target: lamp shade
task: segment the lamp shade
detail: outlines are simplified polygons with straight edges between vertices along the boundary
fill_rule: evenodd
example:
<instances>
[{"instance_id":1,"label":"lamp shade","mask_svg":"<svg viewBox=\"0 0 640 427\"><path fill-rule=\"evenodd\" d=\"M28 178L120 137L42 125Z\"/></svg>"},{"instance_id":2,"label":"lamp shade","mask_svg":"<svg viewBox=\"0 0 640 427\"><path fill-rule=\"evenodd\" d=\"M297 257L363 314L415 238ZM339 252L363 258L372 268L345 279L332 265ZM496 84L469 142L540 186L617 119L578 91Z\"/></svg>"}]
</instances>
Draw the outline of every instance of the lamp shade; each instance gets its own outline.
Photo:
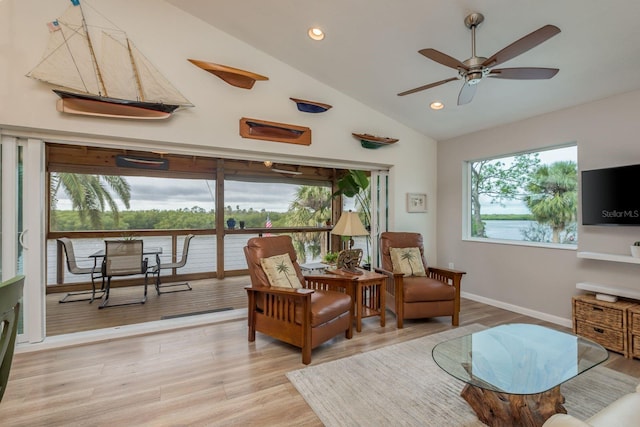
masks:
<instances>
[{"instance_id":1,"label":"lamp shade","mask_svg":"<svg viewBox=\"0 0 640 427\"><path fill-rule=\"evenodd\" d=\"M370 234L365 228L362 223L359 217L357 212L352 212L351 210L347 212L343 212L340 218L334 228L332 229L331 234L343 236L365 236Z\"/></svg>"}]
</instances>

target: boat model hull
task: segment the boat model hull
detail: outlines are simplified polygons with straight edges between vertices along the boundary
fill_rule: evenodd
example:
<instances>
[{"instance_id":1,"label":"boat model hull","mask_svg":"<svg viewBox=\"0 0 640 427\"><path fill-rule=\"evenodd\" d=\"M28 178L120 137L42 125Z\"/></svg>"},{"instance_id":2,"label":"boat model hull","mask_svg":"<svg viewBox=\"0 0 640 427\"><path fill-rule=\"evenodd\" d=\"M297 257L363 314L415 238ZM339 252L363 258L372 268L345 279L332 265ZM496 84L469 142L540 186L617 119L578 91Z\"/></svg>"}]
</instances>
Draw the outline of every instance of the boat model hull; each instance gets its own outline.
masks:
<instances>
[{"instance_id":1,"label":"boat model hull","mask_svg":"<svg viewBox=\"0 0 640 427\"><path fill-rule=\"evenodd\" d=\"M103 117L137 119L165 119L171 116L174 111L181 106L178 105L129 100L117 98L104 97L98 95L82 94L55 89L53 90L60 98L56 105L57 111L65 113Z\"/></svg>"}]
</instances>

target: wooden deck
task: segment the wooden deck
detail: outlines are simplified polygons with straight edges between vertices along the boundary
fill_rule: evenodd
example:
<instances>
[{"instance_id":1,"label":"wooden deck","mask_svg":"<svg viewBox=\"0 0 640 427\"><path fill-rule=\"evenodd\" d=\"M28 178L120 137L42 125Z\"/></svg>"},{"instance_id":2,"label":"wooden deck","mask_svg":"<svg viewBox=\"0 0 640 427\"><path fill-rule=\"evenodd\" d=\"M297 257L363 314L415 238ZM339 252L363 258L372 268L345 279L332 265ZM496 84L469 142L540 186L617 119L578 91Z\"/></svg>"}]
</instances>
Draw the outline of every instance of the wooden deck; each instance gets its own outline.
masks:
<instances>
[{"instance_id":1,"label":"wooden deck","mask_svg":"<svg viewBox=\"0 0 640 427\"><path fill-rule=\"evenodd\" d=\"M147 302L143 305L139 304L99 309L100 300L92 302L82 301L67 303L58 303L67 293L50 294L46 296L46 335L51 336L83 331L141 323L177 316L184 316L231 309L246 309L247 299L244 287L251 283L248 276L236 276L220 280L208 279L189 281L193 291L157 294L153 285L149 285ZM110 303L115 303L140 299L143 294L143 286L131 286L133 287L111 288Z\"/></svg>"}]
</instances>

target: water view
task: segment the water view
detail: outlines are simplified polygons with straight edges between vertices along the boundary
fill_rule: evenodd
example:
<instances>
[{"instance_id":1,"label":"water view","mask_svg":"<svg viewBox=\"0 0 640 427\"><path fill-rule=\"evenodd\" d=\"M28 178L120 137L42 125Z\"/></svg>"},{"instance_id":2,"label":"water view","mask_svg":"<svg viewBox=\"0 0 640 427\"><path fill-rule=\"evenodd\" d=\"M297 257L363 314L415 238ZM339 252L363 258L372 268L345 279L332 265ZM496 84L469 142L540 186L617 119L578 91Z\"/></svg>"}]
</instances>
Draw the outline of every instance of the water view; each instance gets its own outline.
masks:
<instances>
[{"instance_id":1,"label":"water view","mask_svg":"<svg viewBox=\"0 0 640 427\"><path fill-rule=\"evenodd\" d=\"M215 271L217 267L216 262L216 236L197 236L191 241L187 265L180 269L181 274ZM228 271L248 269L243 249L248 239L257 235L232 235L225 236L225 251L224 268ZM92 267L94 259L89 256L104 247L104 240L99 238L92 239L74 239L73 243L77 261L80 267ZM171 238L162 236L144 237L144 247L162 247L161 262L166 263L171 262ZM56 276L57 242L50 239L47 243L47 284L56 284ZM86 281L88 277L81 275L74 275L68 272L65 265L64 283L76 283ZM365 237L354 237L355 243L354 248L361 248L363 252L363 262L368 253ZM309 257L305 260L299 260L300 263L308 263L321 262L320 257ZM180 238L178 246L180 254L182 250L182 240ZM149 258L150 265L155 264L155 259Z\"/></svg>"},{"instance_id":2,"label":"water view","mask_svg":"<svg viewBox=\"0 0 640 427\"><path fill-rule=\"evenodd\" d=\"M484 220L487 238L514 240L523 240L522 230L526 230L535 223L535 221L525 220Z\"/></svg>"},{"instance_id":3,"label":"water view","mask_svg":"<svg viewBox=\"0 0 640 427\"><path fill-rule=\"evenodd\" d=\"M527 220L484 220L487 238L524 241L524 236L523 232L530 229L533 226L537 224L535 221ZM549 226L545 225L541 227L545 230L547 236L551 237L552 231ZM570 243L577 244L577 239Z\"/></svg>"}]
</instances>

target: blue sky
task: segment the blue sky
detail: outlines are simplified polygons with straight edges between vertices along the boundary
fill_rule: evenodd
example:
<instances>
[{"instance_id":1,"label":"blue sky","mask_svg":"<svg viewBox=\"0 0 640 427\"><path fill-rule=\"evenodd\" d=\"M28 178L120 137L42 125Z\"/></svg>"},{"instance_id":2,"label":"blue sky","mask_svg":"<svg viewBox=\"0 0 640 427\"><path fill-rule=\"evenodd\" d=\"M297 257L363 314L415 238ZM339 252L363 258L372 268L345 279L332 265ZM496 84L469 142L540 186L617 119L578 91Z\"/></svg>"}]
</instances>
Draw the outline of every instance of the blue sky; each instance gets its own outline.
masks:
<instances>
[{"instance_id":1,"label":"blue sky","mask_svg":"<svg viewBox=\"0 0 640 427\"><path fill-rule=\"evenodd\" d=\"M516 200L506 201L502 203L504 206L497 204L491 204L490 199L489 198L481 197L481 210L482 214L496 214L500 213L505 214L518 214L529 213L528 209L522 201ZM551 164L558 161L567 160L571 160L577 163L577 147L575 146L561 148L539 152L539 157L543 164ZM513 159L513 157L509 157L500 160L508 163L508 159Z\"/></svg>"}]
</instances>

